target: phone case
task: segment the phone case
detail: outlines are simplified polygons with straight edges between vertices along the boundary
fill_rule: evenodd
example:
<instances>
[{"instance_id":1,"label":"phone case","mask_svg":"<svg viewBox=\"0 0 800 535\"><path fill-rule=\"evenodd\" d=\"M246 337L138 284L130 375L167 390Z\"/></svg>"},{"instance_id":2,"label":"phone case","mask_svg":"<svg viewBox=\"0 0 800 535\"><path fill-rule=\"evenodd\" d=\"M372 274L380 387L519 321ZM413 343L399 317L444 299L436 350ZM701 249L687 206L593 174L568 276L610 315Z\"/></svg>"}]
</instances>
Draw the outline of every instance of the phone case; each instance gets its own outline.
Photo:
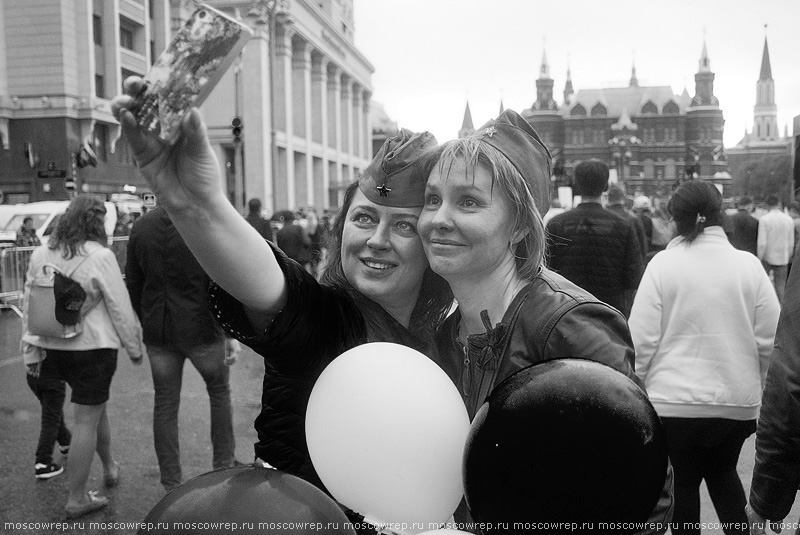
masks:
<instances>
[{"instance_id":1,"label":"phone case","mask_svg":"<svg viewBox=\"0 0 800 535\"><path fill-rule=\"evenodd\" d=\"M131 110L142 128L153 135L170 144L176 142L179 136L181 119L191 108L200 106L254 33L244 24L209 6L200 4L145 76L143 88L136 96Z\"/></svg>"}]
</instances>

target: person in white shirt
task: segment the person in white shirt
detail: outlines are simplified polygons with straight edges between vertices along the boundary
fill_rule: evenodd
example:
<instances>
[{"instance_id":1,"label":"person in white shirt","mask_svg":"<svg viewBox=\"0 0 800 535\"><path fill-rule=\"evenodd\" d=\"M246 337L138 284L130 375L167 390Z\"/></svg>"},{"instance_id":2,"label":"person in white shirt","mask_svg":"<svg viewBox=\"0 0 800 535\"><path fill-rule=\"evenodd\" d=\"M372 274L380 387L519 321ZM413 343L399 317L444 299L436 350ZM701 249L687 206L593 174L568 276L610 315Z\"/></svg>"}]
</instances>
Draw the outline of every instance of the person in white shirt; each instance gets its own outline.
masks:
<instances>
[{"instance_id":1,"label":"person in white shirt","mask_svg":"<svg viewBox=\"0 0 800 535\"><path fill-rule=\"evenodd\" d=\"M780 200L773 195L768 197L766 201L769 211L761 217L759 221L757 247L758 255L768 273L772 274L774 285L778 300L782 302L788 273L788 267L794 251L794 223L792 218L781 210Z\"/></svg>"},{"instance_id":2,"label":"person in white shirt","mask_svg":"<svg viewBox=\"0 0 800 535\"><path fill-rule=\"evenodd\" d=\"M760 262L751 253L735 249L729 242L722 227L722 197L714 186L705 181L688 181L675 191L669 204L679 234L647 266L633 304L629 324L636 355L635 369L666 431L675 477L675 510L671 526L673 535L699 532L685 527L700 525L699 487L704 479L721 522L743 526L741 530L725 533L746 533L745 494L736 469L743 442L755 431L762 390L772 351L780 308L775 292Z\"/></svg>"}]
</instances>

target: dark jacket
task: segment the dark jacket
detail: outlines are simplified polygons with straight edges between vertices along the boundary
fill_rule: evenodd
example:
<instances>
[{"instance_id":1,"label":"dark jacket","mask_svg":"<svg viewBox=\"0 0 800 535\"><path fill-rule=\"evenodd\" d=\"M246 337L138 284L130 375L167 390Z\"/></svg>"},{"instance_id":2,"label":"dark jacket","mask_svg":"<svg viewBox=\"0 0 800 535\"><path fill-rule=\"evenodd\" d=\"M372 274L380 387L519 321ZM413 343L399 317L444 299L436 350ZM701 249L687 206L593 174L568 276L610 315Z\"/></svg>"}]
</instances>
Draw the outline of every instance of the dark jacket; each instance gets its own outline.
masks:
<instances>
[{"instance_id":1,"label":"dark jacket","mask_svg":"<svg viewBox=\"0 0 800 535\"><path fill-rule=\"evenodd\" d=\"M624 205L620 204L616 204L612 205L608 205L605 209L628 221L634 228L637 238L639 242L642 255L646 255L649 249L649 244L645 235L644 227L641 220L634 214L626 209Z\"/></svg>"},{"instance_id":2,"label":"dark jacket","mask_svg":"<svg viewBox=\"0 0 800 535\"><path fill-rule=\"evenodd\" d=\"M516 296L498 324L495 318L483 317L488 332L468 337L468 355L464 354L456 338L461 314L458 310L445 321L436 337L439 353L439 363L461 392L471 420L496 385L515 372L536 363L559 358L575 358L592 360L608 365L622 373L643 388L634 371L635 362L633 345L625 317L617 310L599 301L563 277L545 269L524 289ZM639 532L644 533L665 532L672 515L672 472L670 466L661 499L647 522L660 523L663 529ZM465 357L470 364L464 366Z\"/></svg>"},{"instance_id":3,"label":"dark jacket","mask_svg":"<svg viewBox=\"0 0 800 535\"><path fill-rule=\"evenodd\" d=\"M752 508L766 519L777 521L785 518L793 505L800 482L800 269L793 267L788 280L779 319L772 358L767 374L756 438L755 460L749 502ZM800 254L795 253L793 266L800 266Z\"/></svg>"},{"instance_id":4,"label":"dark jacket","mask_svg":"<svg viewBox=\"0 0 800 535\"><path fill-rule=\"evenodd\" d=\"M643 256L635 229L624 219L606 210L599 203L587 202L551 219L546 227L551 239L548 249L548 264L550 268L589 292L600 300L613 306L628 316L631 307L633 290L637 288L644 269Z\"/></svg>"},{"instance_id":5,"label":"dark jacket","mask_svg":"<svg viewBox=\"0 0 800 535\"><path fill-rule=\"evenodd\" d=\"M341 288L319 283L299 265L273 246L273 250L287 282L287 303L264 333L254 332L240 303L215 284L211 289L211 300L217 319L228 333L264 357L265 370L262 395L261 411L254 424L258 437L255 450L256 456L283 471L306 480L320 488L325 489L312 465L305 436L305 416L310 395L317 378L332 360L347 350L367 342L390 342L405 345L432 357L436 352L432 326L414 325L407 330L381 307L351 288Z\"/></svg>"},{"instance_id":6,"label":"dark jacket","mask_svg":"<svg viewBox=\"0 0 800 535\"><path fill-rule=\"evenodd\" d=\"M733 229L731 242L734 247L738 249L750 252L757 257L757 245L759 221L745 210L740 209L733 217Z\"/></svg>"},{"instance_id":7,"label":"dark jacket","mask_svg":"<svg viewBox=\"0 0 800 535\"><path fill-rule=\"evenodd\" d=\"M291 259L301 264L309 263L312 259L311 248L311 241L305 231L301 226L288 222L277 232L275 244Z\"/></svg>"},{"instance_id":8,"label":"dark jacket","mask_svg":"<svg viewBox=\"0 0 800 535\"><path fill-rule=\"evenodd\" d=\"M462 393L471 419L496 384L520 369L541 361L567 357L594 360L612 366L642 387L634 372L635 359L633 345L625 318L615 309L599 301L564 277L545 269L522 291L513 300L503 318L490 318L487 334L469 336L469 366L463 367L464 356L457 340L457 328L461 316L458 310L445 321L437 336L440 364Z\"/></svg>"},{"instance_id":9,"label":"dark jacket","mask_svg":"<svg viewBox=\"0 0 800 535\"><path fill-rule=\"evenodd\" d=\"M209 279L179 234L163 208L156 208L140 218L132 228L129 240L126 267L126 284L134 309L142 324L144 341L146 345L165 346L176 344L190 346L210 343L224 339L224 333L216 323L209 307L208 294Z\"/></svg>"},{"instance_id":10,"label":"dark jacket","mask_svg":"<svg viewBox=\"0 0 800 535\"><path fill-rule=\"evenodd\" d=\"M273 230L270 222L256 213L249 213L245 219L247 220L249 224L255 228L263 238L270 241L274 241Z\"/></svg>"}]
</instances>

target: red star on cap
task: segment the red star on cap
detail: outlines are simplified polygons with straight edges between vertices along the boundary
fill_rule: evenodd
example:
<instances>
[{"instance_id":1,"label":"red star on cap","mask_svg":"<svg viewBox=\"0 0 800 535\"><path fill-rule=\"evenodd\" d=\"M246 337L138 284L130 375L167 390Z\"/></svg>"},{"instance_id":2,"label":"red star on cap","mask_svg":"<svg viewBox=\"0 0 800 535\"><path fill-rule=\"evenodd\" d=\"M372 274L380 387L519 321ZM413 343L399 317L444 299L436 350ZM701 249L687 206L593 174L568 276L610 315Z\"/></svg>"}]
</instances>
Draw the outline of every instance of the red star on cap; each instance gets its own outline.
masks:
<instances>
[{"instance_id":1,"label":"red star on cap","mask_svg":"<svg viewBox=\"0 0 800 535\"><path fill-rule=\"evenodd\" d=\"M381 197L388 197L389 192L392 192L391 188L389 188L384 184L381 185L376 187Z\"/></svg>"}]
</instances>

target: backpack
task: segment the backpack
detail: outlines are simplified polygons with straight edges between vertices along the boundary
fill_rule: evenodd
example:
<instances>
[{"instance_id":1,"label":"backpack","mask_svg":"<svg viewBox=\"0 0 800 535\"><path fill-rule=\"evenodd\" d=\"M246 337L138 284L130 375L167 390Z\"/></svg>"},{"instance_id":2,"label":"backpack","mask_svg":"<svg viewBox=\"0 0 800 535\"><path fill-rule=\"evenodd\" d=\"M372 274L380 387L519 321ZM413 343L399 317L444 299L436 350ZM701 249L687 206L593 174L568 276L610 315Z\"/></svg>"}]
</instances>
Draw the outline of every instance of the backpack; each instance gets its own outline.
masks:
<instances>
[{"instance_id":1,"label":"backpack","mask_svg":"<svg viewBox=\"0 0 800 535\"><path fill-rule=\"evenodd\" d=\"M36 274L32 282L27 304L28 324L28 333L44 337L66 339L74 338L82 333L83 327L80 311L86 298L86 292L79 283L70 277L77 269L92 253L90 253L73 268L68 275L63 273L59 267L49 262L42 267L41 273Z\"/></svg>"}]
</instances>

